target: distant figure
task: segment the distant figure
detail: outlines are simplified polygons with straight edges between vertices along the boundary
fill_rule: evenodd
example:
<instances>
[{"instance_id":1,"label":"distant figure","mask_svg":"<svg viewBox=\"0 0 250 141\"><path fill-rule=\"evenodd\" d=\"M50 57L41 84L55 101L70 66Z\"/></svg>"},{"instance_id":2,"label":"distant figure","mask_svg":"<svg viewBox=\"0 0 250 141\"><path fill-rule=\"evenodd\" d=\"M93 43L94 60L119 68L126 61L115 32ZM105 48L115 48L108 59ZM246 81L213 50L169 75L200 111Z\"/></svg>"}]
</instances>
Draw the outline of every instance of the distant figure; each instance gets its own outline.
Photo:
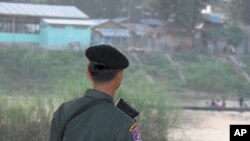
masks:
<instances>
[{"instance_id":1,"label":"distant figure","mask_svg":"<svg viewBox=\"0 0 250 141\"><path fill-rule=\"evenodd\" d=\"M247 108L248 106L246 102L244 102L243 106Z\"/></svg>"},{"instance_id":2,"label":"distant figure","mask_svg":"<svg viewBox=\"0 0 250 141\"><path fill-rule=\"evenodd\" d=\"M217 105L214 99L212 99L210 107L211 106L212 107L216 107Z\"/></svg>"},{"instance_id":3,"label":"distant figure","mask_svg":"<svg viewBox=\"0 0 250 141\"><path fill-rule=\"evenodd\" d=\"M216 106L219 108L225 108L226 104L225 99L220 99L219 101L218 99Z\"/></svg>"},{"instance_id":4,"label":"distant figure","mask_svg":"<svg viewBox=\"0 0 250 141\"><path fill-rule=\"evenodd\" d=\"M238 98L240 108L244 107L244 100L243 96L240 96L239 100Z\"/></svg>"},{"instance_id":5,"label":"distant figure","mask_svg":"<svg viewBox=\"0 0 250 141\"><path fill-rule=\"evenodd\" d=\"M221 108L225 108L226 106L226 102L224 98L222 99L217 99L219 100L212 99L210 103L208 105L211 107Z\"/></svg>"},{"instance_id":6,"label":"distant figure","mask_svg":"<svg viewBox=\"0 0 250 141\"><path fill-rule=\"evenodd\" d=\"M223 104L222 101L223 100L217 100L217 107L221 108Z\"/></svg>"},{"instance_id":7,"label":"distant figure","mask_svg":"<svg viewBox=\"0 0 250 141\"><path fill-rule=\"evenodd\" d=\"M222 107L225 108L226 106L226 100L224 98L222 101Z\"/></svg>"}]
</instances>

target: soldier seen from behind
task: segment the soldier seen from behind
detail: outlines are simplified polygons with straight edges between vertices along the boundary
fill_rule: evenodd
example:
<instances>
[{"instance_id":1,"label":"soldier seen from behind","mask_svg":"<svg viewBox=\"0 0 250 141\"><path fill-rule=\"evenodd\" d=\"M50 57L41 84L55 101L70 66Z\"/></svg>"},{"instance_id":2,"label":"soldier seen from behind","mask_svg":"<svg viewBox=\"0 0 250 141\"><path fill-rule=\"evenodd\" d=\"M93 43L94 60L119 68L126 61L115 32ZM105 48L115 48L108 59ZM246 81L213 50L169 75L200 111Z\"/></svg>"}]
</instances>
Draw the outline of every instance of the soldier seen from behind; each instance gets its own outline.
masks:
<instances>
[{"instance_id":1,"label":"soldier seen from behind","mask_svg":"<svg viewBox=\"0 0 250 141\"><path fill-rule=\"evenodd\" d=\"M129 61L123 54L113 47L108 45L99 45L88 48L85 52L85 54L89 61L88 67L86 70L86 74L88 78L92 83L92 88L86 90L83 97L61 104L54 114L53 116L50 134L50 141L142 141L139 129L133 117L139 114L135 110L128 106L127 111L131 113L132 117L114 105L113 99L116 91L122 83L124 72L123 70L129 66ZM124 104L119 104L119 107L123 107Z\"/></svg>"}]
</instances>

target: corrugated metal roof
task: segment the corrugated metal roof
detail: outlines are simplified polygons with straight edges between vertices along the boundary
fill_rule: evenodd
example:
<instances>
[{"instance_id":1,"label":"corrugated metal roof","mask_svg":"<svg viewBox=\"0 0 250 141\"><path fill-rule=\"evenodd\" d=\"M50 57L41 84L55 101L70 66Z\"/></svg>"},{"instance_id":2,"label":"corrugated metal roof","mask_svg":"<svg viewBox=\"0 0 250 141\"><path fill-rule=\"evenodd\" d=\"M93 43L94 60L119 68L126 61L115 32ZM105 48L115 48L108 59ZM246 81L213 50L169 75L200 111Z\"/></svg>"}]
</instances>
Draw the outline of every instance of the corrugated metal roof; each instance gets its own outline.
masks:
<instances>
[{"instance_id":1,"label":"corrugated metal roof","mask_svg":"<svg viewBox=\"0 0 250 141\"><path fill-rule=\"evenodd\" d=\"M87 20L81 20L65 19L42 19L42 23L43 22L47 24L63 25L72 25L87 26L92 26L93 24L91 21Z\"/></svg>"},{"instance_id":2,"label":"corrugated metal roof","mask_svg":"<svg viewBox=\"0 0 250 141\"><path fill-rule=\"evenodd\" d=\"M100 25L109 21L109 19L90 19L89 22L91 22L93 27L96 26Z\"/></svg>"},{"instance_id":3,"label":"corrugated metal roof","mask_svg":"<svg viewBox=\"0 0 250 141\"><path fill-rule=\"evenodd\" d=\"M121 23L126 21L130 18L120 17L119 18L115 18L111 20L115 22L117 23Z\"/></svg>"},{"instance_id":4,"label":"corrugated metal roof","mask_svg":"<svg viewBox=\"0 0 250 141\"><path fill-rule=\"evenodd\" d=\"M129 37L130 35L128 30L124 29L104 29L96 28L98 29L94 29L99 32L104 36L109 37Z\"/></svg>"},{"instance_id":5,"label":"corrugated metal roof","mask_svg":"<svg viewBox=\"0 0 250 141\"><path fill-rule=\"evenodd\" d=\"M224 23L224 19L225 19L223 15L215 13L210 13L205 15L204 16L205 20L207 20L207 21L212 23L215 24L223 24Z\"/></svg>"},{"instance_id":6,"label":"corrugated metal roof","mask_svg":"<svg viewBox=\"0 0 250 141\"><path fill-rule=\"evenodd\" d=\"M127 28L131 31L135 33L135 34L139 36L143 36L147 34L148 34L154 30L149 26L142 24L138 24L130 23L128 24L122 24L123 26Z\"/></svg>"},{"instance_id":7,"label":"corrugated metal roof","mask_svg":"<svg viewBox=\"0 0 250 141\"><path fill-rule=\"evenodd\" d=\"M148 19L143 19L139 20L140 23L145 24L151 26L159 26L163 23L161 21L157 19L147 18Z\"/></svg>"},{"instance_id":8,"label":"corrugated metal roof","mask_svg":"<svg viewBox=\"0 0 250 141\"><path fill-rule=\"evenodd\" d=\"M16 3L12 3L0 2L0 15L8 15L27 16L41 17L58 18L71 18L84 19L89 18L87 15L80 10L74 6L66 6L48 5L29 4Z\"/></svg>"}]
</instances>

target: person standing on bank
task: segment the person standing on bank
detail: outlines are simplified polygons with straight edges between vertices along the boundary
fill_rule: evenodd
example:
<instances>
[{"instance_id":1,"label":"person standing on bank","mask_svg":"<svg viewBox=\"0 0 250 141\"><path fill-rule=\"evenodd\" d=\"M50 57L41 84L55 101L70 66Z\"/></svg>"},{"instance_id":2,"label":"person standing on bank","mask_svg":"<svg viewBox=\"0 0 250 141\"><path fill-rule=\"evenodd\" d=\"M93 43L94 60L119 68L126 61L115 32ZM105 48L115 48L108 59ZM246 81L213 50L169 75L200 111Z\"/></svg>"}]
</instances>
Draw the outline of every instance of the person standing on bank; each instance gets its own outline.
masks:
<instances>
[{"instance_id":1,"label":"person standing on bank","mask_svg":"<svg viewBox=\"0 0 250 141\"><path fill-rule=\"evenodd\" d=\"M140 131L134 119L133 119L116 107L113 101L113 98L122 81L123 77L123 70L129 66L129 61L123 54L113 47L109 45L99 45L90 47L84 52L89 61L88 67L86 71L86 74L88 78L92 83L93 88L86 90L86 91L83 97L61 104L59 108L54 112L51 124L50 137L49 141L142 141Z\"/></svg>"}]
</instances>

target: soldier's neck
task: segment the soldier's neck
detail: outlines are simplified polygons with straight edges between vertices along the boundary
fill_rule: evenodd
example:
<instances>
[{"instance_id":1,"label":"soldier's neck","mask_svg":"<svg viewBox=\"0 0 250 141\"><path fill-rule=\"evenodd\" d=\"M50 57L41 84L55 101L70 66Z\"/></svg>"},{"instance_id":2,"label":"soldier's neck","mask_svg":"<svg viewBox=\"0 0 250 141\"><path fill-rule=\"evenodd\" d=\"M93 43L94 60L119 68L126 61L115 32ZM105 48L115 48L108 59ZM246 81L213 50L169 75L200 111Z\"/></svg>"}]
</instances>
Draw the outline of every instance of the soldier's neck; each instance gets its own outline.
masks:
<instances>
[{"instance_id":1,"label":"soldier's neck","mask_svg":"<svg viewBox=\"0 0 250 141\"><path fill-rule=\"evenodd\" d=\"M102 92L112 97L114 97L115 91L115 89L108 85L102 84L98 85L94 85L93 88L94 89Z\"/></svg>"}]
</instances>

